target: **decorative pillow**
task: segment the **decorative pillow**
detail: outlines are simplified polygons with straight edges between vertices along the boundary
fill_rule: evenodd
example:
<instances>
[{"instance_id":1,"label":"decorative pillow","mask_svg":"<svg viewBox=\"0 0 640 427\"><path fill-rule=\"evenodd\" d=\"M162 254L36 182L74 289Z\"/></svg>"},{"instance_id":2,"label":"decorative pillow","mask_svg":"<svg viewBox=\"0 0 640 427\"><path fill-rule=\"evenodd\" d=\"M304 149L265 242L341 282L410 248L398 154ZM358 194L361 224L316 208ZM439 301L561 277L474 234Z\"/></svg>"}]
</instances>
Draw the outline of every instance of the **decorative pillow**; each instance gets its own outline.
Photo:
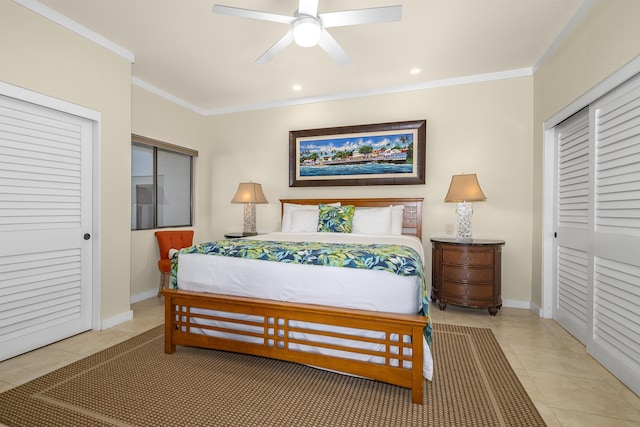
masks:
<instances>
[{"instance_id":1,"label":"decorative pillow","mask_svg":"<svg viewBox=\"0 0 640 427\"><path fill-rule=\"evenodd\" d=\"M319 211L318 205L306 205L287 203L283 203L283 213L281 229L282 232L291 232L292 218L292 213L296 211L314 211L316 214L314 229L315 232L317 228L317 215ZM336 206L340 206L340 202L329 205Z\"/></svg>"},{"instance_id":2,"label":"decorative pillow","mask_svg":"<svg viewBox=\"0 0 640 427\"><path fill-rule=\"evenodd\" d=\"M390 205L391 211L391 235L402 235L404 212L404 205Z\"/></svg>"},{"instance_id":3,"label":"decorative pillow","mask_svg":"<svg viewBox=\"0 0 640 427\"><path fill-rule=\"evenodd\" d=\"M324 232L351 233L353 217L355 212L355 206L338 206L338 207L320 204L319 207L319 218L317 231Z\"/></svg>"},{"instance_id":4,"label":"decorative pillow","mask_svg":"<svg viewBox=\"0 0 640 427\"><path fill-rule=\"evenodd\" d=\"M352 225L352 233L357 234L382 235L391 235L391 224L392 212L391 207L384 207L382 208L356 208L353 218Z\"/></svg>"},{"instance_id":5,"label":"decorative pillow","mask_svg":"<svg viewBox=\"0 0 640 427\"><path fill-rule=\"evenodd\" d=\"M291 224L289 232L296 233L305 233L316 232L317 230L319 218L319 210L316 205L316 210L294 210L291 214Z\"/></svg>"}]
</instances>

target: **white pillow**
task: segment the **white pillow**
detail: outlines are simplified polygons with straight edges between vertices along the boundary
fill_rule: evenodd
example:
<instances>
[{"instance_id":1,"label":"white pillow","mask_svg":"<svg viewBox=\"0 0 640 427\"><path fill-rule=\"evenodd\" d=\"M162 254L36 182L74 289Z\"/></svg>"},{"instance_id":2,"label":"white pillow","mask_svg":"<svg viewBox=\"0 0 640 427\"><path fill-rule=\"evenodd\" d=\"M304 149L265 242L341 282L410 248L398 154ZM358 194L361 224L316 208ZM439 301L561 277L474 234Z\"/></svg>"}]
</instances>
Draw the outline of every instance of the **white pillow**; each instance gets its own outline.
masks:
<instances>
[{"instance_id":1,"label":"white pillow","mask_svg":"<svg viewBox=\"0 0 640 427\"><path fill-rule=\"evenodd\" d=\"M383 208L356 208L352 222L352 233L357 234L382 235L391 235L391 224L392 212L391 207L385 207Z\"/></svg>"},{"instance_id":2,"label":"white pillow","mask_svg":"<svg viewBox=\"0 0 640 427\"><path fill-rule=\"evenodd\" d=\"M291 228L292 224L292 212L297 211L316 211L316 220L315 229L312 231L317 231L317 225L319 213L319 209L318 205L304 205L298 204L284 203L283 208L283 214L281 228L281 232L292 232ZM335 206L341 206L340 202L329 204Z\"/></svg>"},{"instance_id":3,"label":"white pillow","mask_svg":"<svg viewBox=\"0 0 640 427\"><path fill-rule=\"evenodd\" d=\"M396 235L402 235L403 224L404 210L404 205L390 205L391 211L391 233L389 234Z\"/></svg>"},{"instance_id":4,"label":"white pillow","mask_svg":"<svg viewBox=\"0 0 640 427\"><path fill-rule=\"evenodd\" d=\"M291 212L291 225L289 231L293 233L305 233L316 232L318 227L319 215L319 210L317 209L315 210L295 210Z\"/></svg>"}]
</instances>

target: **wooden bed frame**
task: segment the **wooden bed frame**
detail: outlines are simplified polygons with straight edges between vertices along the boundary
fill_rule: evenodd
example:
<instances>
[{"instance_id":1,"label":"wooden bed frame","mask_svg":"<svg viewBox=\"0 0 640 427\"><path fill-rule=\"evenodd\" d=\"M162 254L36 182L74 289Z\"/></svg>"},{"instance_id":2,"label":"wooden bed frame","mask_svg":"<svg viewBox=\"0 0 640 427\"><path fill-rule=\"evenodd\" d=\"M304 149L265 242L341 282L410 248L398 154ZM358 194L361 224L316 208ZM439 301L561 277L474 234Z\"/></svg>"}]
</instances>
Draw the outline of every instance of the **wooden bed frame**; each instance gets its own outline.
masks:
<instances>
[{"instance_id":1,"label":"wooden bed frame","mask_svg":"<svg viewBox=\"0 0 640 427\"><path fill-rule=\"evenodd\" d=\"M293 303L225 295L168 289L161 291L165 298L165 353L174 353L177 345L199 347L244 353L310 365L373 379L411 389L413 402L421 404L423 399L423 329L428 322L424 316L349 309L309 304ZM281 199L281 203L310 204L342 202L343 205L353 205L357 207L383 207L391 205L404 205L403 233L421 238L422 230L422 198L360 199ZM385 363L376 363L302 351L296 345L310 345L335 350L354 352L353 348L344 346L297 339L289 333L306 332L310 334L362 341L383 345L384 351L356 350L361 354L382 358ZM290 321L306 322L383 332L383 338L362 338L343 333L319 331L301 326L294 326ZM204 335L198 330L206 330L245 336L254 341L250 342ZM246 314L254 316L248 319L238 320L216 314L202 314L199 310ZM221 321L242 327L243 331L223 326L203 325L203 321ZM403 367L403 361L411 361L411 369ZM403 342L401 336L411 336L411 342ZM406 355L405 349L411 349L410 355Z\"/></svg>"}]
</instances>

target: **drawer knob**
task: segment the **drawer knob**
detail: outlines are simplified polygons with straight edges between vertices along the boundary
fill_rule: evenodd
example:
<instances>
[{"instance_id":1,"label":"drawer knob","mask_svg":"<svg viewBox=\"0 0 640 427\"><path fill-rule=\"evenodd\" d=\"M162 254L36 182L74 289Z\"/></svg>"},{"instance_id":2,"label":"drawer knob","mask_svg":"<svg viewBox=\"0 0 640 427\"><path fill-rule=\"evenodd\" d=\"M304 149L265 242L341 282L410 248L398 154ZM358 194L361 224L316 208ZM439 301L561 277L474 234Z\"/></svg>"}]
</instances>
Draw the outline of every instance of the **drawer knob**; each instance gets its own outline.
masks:
<instances>
[{"instance_id":1,"label":"drawer knob","mask_svg":"<svg viewBox=\"0 0 640 427\"><path fill-rule=\"evenodd\" d=\"M465 262L468 263L470 262L471 258L468 256L465 257Z\"/></svg>"},{"instance_id":2,"label":"drawer knob","mask_svg":"<svg viewBox=\"0 0 640 427\"><path fill-rule=\"evenodd\" d=\"M466 289L465 292L468 296L471 292L471 290L470 289Z\"/></svg>"},{"instance_id":3,"label":"drawer knob","mask_svg":"<svg viewBox=\"0 0 640 427\"><path fill-rule=\"evenodd\" d=\"M466 278L470 278L471 277L471 273L470 272L466 272Z\"/></svg>"}]
</instances>

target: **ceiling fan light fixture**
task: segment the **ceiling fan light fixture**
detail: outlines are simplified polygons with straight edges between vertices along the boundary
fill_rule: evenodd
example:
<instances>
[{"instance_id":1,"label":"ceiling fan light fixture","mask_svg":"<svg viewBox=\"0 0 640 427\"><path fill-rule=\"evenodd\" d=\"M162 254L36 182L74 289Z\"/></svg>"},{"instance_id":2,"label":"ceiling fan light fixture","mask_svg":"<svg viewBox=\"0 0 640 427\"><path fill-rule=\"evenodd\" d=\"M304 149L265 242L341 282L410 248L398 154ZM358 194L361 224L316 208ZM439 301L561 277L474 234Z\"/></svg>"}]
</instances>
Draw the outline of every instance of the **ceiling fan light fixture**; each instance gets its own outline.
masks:
<instances>
[{"instance_id":1,"label":"ceiling fan light fixture","mask_svg":"<svg viewBox=\"0 0 640 427\"><path fill-rule=\"evenodd\" d=\"M307 16L299 18L293 23L293 37L296 44L302 47L309 47L317 45L320 40L322 29L320 22L314 17Z\"/></svg>"},{"instance_id":2,"label":"ceiling fan light fixture","mask_svg":"<svg viewBox=\"0 0 640 427\"><path fill-rule=\"evenodd\" d=\"M309 47L318 45L323 50L340 66L345 66L351 62L349 55L331 35L326 29L334 27L400 21L402 16L402 5L338 11L339 12L318 13L318 6L319 0L298 0L298 8L291 17L267 12L214 4L213 12L221 14L285 24L289 26L287 33L274 44L257 59L256 63L264 64L268 62L294 42L301 47Z\"/></svg>"}]
</instances>

